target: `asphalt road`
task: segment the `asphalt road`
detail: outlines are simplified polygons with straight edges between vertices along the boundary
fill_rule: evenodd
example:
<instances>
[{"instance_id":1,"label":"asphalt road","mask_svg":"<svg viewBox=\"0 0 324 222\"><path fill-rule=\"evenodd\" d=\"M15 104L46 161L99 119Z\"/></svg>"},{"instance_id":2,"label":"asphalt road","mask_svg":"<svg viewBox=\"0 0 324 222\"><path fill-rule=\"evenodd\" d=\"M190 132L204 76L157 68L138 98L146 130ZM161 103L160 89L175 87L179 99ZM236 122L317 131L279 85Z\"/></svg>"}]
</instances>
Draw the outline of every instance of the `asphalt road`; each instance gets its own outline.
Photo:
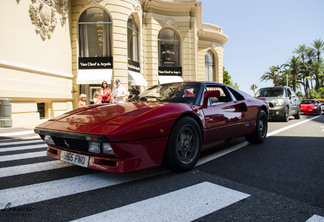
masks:
<instances>
[{"instance_id":1,"label":"asphalt road","mask_svg":"<svg viewBox=\"0 0 324 222\"><path fill-rule=\"evenodd\" d=\"M13 142L0 142L0 221L69 221L73 220L90 221L324 221L324 115L319 116L301 116L300 120L291 119L288 123L270 121L268 139L262 144L254 145L246 143L243 138L236 139L220 147L204 152L197 166L187 173L175 173L159 168L125 174L117 174L95 171L53 160L45 156L46 146L39 140L28 140Z\"/></svg>"}]
</instances>

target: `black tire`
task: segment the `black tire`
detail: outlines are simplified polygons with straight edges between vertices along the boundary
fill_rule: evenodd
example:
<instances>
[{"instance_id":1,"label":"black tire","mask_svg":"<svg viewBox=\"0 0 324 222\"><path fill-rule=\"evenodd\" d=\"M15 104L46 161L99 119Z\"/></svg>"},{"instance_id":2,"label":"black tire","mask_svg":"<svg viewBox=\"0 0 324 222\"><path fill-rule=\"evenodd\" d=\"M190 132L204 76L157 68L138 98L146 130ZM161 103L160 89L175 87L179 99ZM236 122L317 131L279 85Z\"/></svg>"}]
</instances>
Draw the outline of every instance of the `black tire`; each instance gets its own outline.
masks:
<instances>
[{"instance_id":1,"label":"black tire","mask_svg":"<svg viewBox=\"0 0 324 222\"><path fill-rule=\"evenodd\" d=\"M283 114L282 121L284 122L288 122L289 120L289 108L287 107L285 107L284 112L284 116Z\"/></svg>"},{"instance_id":2,"label":"black tire","mask_svg":"<svg viewBox=\"0 0 324 222\"><path fill-rule=\"evenodd\" d=\"M300 119L300 108L299 106L297 112L294 116L295 119Z\"/></svg>"},{"instance_id":3,"label":"black tire","mask_svg":"<svg viewBox=\"0 0 324 222\"><path fill-rule=\"evenodd\" d=\"M202 138L200 127L194 119L190 117L183 117L176 122L172 130L169 138L164 156L163 165L167 168L174 171L185 171L189 170L193 168L197 162L199 158L201 150Z\"/></svg>"},{"instance_id":4,"label":"black tire","mask_svg":"<svg viewBox=\"0 0 324 222\"><path fill-rule=\"evenodd\" d=\"M261 109L260 108L258 115L254 132L252 134L245 137L248 142L257 144L260 143L264 142L266 138L268 127L268 117L265 111Z\"/></svg>"}]
</instances>

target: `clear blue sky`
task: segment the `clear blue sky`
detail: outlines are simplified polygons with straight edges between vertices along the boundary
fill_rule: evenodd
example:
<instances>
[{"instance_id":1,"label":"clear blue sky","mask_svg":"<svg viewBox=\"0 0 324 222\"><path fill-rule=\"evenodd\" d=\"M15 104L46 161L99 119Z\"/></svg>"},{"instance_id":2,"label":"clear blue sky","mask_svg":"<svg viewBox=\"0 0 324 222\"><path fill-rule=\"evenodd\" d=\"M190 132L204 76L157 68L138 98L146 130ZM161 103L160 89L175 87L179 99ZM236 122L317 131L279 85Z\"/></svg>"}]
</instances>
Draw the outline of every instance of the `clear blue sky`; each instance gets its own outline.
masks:
<instances>
[{"instance_id":1,"label":"clear blue sky","mask_svg":"<svg viewBox=\"0 0 324 222\"><path fill-rule=\"evenodd\" d=\"M202 11L204 23L210 23L222 27L224 33L230 38L225 45L224 54L224 66L232 78L232 81L238 83L240 89L252 95L253 91L249 89L252 84L256 84L259 88L272 85L272 81L260 82L260 77L272 66L280 65L288 61L294 55L293 52L299 45L304 44L310 47L314 40L321 39L324 41L324 0L220 0L202 0L203 7Z\"/></svg>"}]
</instances>

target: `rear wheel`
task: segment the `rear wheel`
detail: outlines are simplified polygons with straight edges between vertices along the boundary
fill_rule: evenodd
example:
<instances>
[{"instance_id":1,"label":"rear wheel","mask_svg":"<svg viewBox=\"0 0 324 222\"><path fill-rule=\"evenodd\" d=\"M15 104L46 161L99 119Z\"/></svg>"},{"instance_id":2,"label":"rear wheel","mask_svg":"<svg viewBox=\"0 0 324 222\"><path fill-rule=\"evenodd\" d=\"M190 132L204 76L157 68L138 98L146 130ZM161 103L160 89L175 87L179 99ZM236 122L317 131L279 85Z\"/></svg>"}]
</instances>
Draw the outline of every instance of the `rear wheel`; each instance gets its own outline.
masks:
<instances>
[{"instance_id":1,"label":"rear wheel","mask_svg":"<svg viewBox=\"0 0 324 222\"><path fill-rule=\"evenodd\" d=\"M254 132L252 134L245 137L247 141L251 142L252 143L262 143L266 138L268 127L268 117L265 111L261 109L258 114L256 125Z\"/></svg>"},{"instance_id":2,"label":"rear wheel","mask_svg":"<svg viewBox=\"0 0 324 222\"><path fill-rule=\"evenodd\" d=\"M201 147L201 132L198 124L193 118L189 117L184 117L177 121L172 130L168 142L165 154L163 163L165 167L171 170L178 171L185 171L189 170L194 167L198 160L200 155Z\"/></svg>"}]
</instances>

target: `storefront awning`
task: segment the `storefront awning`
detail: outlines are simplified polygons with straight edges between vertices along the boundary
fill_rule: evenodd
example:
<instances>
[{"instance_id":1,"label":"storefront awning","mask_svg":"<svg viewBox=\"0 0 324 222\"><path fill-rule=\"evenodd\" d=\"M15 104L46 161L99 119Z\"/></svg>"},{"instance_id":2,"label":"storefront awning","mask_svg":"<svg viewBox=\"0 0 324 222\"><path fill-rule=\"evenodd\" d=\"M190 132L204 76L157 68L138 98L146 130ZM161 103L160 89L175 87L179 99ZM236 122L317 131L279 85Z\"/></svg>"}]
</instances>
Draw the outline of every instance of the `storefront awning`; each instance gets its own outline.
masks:
<instances>
[{"instance_id":1,"label":"storefront awning","mask_svg":"<svg viewBox=\"0 0 324 222\"><path fill-rule=\"evenodd\" d=\"M111 82L112 78L112 69L79 69L78 72L77 80L77 84L102 84L103 81L107 81L108 85Z\"/></svg>"},{"instance_id":2,"label":"storefront awning","mask_svg":"<svg viewBox=\"0 0 324 222\"><path fill-rule=\"evenodd\" d=\"M159 83L162 84L167 83L178 82L182 82L184 81L182 77L180 76L173 76L169 75L171 76L159 76Z\"/></svg>"},{"instance_id":3,"label":"storefront awning","mask_svg":"<svg viewBox=\"0 0 324 222\"><path fill-rule=\"evenodd\" d=\"M147 86L148 84L144 77L141 73L130 71L128 71L130 77L129 77L131 81L131 85L134 85Z\"/></svg>"}]
</instances>

